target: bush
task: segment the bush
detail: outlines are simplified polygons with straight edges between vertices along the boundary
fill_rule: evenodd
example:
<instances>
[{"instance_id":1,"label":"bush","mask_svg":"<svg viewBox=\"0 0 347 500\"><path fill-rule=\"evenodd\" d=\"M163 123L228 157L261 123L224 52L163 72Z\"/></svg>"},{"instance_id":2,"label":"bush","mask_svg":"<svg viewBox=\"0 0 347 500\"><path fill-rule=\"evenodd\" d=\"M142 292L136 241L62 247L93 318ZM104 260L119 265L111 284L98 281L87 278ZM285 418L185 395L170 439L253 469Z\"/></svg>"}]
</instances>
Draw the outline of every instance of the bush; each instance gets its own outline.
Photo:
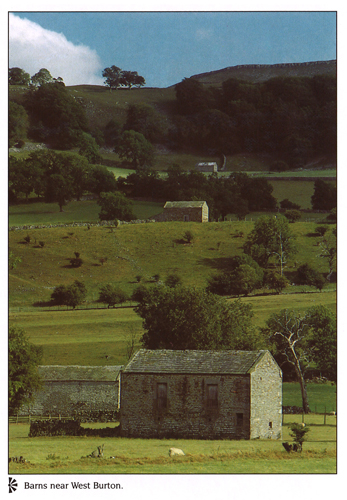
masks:
<instances>
[{"instance_id":1,"label":"bush","mask_svg":"<svg viewBox=\"0 0 347 500\"><path fill-rule=\"evenodd\" d=\"M318 226L315 228L315 232L320 236L323 237L328 230L329 228L326 226Z\"/></svg>"},{"instance_id":2,"label":"bush","mask_svg":"<svg viewBox=\"0 0 347 500\"><path fill-rule=\"evenodd\" d=\"M30 243L31 239L31 238L28 234L25 238L24 236L24 240L28 245Z\"/></svg>"},{"instance_id":3,"label":"bush","mask_svg":"<svg viewBox=\"0 0 347 500\"><path fill-rule=\"evenodd\" d=\"M45 243L44 241L39 241L39 245L42 249L44 247Z\"/></svg>"},{"instance_id":4,"label":"bush","mask_svg":"<svg viewBox=\"0 0 347 500\"><path fill-rule=\"evenodd\" d=\"M81 267L83 263L83 260L80 258L71 258L70 261L70 265L75 268Z\"/></svg>"},{"instance_id":5,"label":"bush","mask_svg":"<svg viewBox=\"0 0 347 500\"><path fill-rule=\"evenodd\" d=\"M187 241L187 243L191 243L192 242L194 238L194 233L193 235L192 231L188 230L186 232L185 230L184 237L185 241Z\"/></svg>"},{"instance_id":6,"label":"bush","mask_svg":"<svg viewBox=\"0 0 347 500\"><path fill-rule=\"evenodd\" d=\"M284 288L285 288L289 285L289 281L286 277L275 272L267 272L265 275L264 282L270 289L274 289L278 294L282 292Z\"/></svg>"},{"instance_id":7,"label":"bush","mask_svg":"<svg viewBox=\"0 0 347 500\"><path fill-rule=\"evenodd\" d=\"M326 282L322 274L307 263L305 263L298 268L297 273L297 280L298 284L304 285L315 286L318 290L322 290Z\"/></svg>"}]
</instances>

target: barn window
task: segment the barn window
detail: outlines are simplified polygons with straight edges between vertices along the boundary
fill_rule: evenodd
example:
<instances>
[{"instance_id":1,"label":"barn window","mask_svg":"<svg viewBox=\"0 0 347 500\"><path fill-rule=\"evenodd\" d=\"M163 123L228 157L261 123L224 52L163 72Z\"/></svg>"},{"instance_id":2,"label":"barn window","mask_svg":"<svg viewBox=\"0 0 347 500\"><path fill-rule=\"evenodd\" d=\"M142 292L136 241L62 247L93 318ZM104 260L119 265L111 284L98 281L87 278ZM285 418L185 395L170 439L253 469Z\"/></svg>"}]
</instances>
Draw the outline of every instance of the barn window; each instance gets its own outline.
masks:
<instances>
[{"instance_id":1,"label":"barn window","mask_svg":"<svg viewBox=\"0 0 347 500\"><path fill-rule=\"evenodd\" d=\"M243 425L243 413L236 413L236 423L238 427L242 427Z\"/></svg>"},{"instance_id":2,"label":"barn window","mask_svg":"<svg viewBox=\"0 0 347 500\"><path fill-rule=\"evenodd\" d=\"M157 405L158 409L166 409L167 407L167 383L158 383L157 386Z\"/></svg>"},{"instance_id":3,"label":"barn window","mask_svg":"<svg viewBox=\"0 0 347 500\"><path fill-rule=\"evenodd\" d=\"M207 404L208 408L218 408L218 385L216 384L210 384L208 385L207 386Z\"/></svg>"},{"instance_id":4,"label":"barn window","mask_svg":"<svg viewBox=\"0 0 347 500\"><path fill-rule=\"evenodd\" d=\"M273 427L272 421L270 421L269 424L269 428L272 429Z\"/></svg>"}]
</instances>

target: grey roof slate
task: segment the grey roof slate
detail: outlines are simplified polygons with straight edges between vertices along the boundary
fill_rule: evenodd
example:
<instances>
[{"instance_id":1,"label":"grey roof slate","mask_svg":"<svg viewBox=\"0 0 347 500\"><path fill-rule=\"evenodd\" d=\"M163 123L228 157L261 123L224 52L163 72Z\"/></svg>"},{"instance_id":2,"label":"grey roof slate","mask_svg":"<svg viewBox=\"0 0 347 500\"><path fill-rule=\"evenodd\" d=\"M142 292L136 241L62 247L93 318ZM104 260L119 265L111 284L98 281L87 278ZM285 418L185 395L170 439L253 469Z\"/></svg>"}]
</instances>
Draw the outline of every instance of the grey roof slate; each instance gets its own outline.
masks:
<instances>
[{"instance_id":1,"label":"grey roof slate","mask_svg":"<svg viewBox=\"0 0 347 500\"><path fill-rule=\"evenodd\" d=\"M203 206L206 202L204 201L169 201L165 203L164 208L199 208Z\"/></svg>"},{"instance_id":2,"label":"grey roof slate","mask_svg":"<svg viewBox=\"0 0 347 500\"><path fill-rule=\"evenodd\" d=\"M60 365L42 365L37 368L43 380L58 381L115 381L122 367L123 366L88 366L70 365L66 366Z\"/></svg>"},{"instance_id":3,"label":"grey roof slate","mask_svg":"<svg viewBox=\"0 0 347 500\"><path fill-rule=\"evenodd\" d=\"M263 350L255 351L209 351L187 350L152 350L140 349L133 357L123 370L123 372L130 373L174 373L207 374L247 374L267 351Z\"/></svg>"}]
</instances>

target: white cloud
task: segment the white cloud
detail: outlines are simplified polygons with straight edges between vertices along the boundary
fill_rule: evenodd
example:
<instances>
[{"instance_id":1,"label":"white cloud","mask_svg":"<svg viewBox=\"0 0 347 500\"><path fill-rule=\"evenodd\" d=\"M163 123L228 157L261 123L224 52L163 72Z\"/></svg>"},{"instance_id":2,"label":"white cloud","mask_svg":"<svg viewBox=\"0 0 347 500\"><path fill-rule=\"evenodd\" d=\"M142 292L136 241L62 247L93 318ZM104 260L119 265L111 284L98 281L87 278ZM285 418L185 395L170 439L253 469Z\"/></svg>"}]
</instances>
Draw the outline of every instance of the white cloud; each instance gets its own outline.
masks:
<instances>
[{"instance_id":1,"label":"white cloud","mask_svg":"<svg viewBox=\"0 0 347 500\"><path fill-rule=\"evenodd\" d=\"M101 76L101 70L102 66L98 54L93 50L86 46L80 45L75 45L67 40L63 34L44 29L39 25L26 19L23 19L13 14L9 14L9 67L20 67L32 76L42 68L48 69L54 78L61 77L66 85L87 84L103 84L103 80Z\"/></svg>"}]
</instances>

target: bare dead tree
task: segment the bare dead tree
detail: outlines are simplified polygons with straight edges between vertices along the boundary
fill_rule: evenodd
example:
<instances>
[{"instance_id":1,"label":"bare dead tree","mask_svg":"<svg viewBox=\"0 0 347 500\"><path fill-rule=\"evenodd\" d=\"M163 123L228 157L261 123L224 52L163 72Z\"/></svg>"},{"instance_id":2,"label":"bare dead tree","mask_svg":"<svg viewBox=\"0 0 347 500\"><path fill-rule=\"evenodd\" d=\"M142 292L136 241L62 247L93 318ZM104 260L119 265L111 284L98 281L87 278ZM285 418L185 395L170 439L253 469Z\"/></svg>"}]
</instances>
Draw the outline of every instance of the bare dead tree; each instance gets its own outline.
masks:
<instances>
[{"instance_id":1,"label":"bare dead tree","mask_svg":"<svg viewBox=\"0 0 347 500\"><path fill-rule=\"evenodd\" d=\"M312 353L309 344L310 327L308 314L301 316L294 311L284 310L277 314L273 314L267 322L267 332L271 340L275 343L277 351L285 356L286 361L293 366L298 380L300 384L304 412L309 413L310 411L304 374L312 359Z\"/></svg>"}]
</instances>

